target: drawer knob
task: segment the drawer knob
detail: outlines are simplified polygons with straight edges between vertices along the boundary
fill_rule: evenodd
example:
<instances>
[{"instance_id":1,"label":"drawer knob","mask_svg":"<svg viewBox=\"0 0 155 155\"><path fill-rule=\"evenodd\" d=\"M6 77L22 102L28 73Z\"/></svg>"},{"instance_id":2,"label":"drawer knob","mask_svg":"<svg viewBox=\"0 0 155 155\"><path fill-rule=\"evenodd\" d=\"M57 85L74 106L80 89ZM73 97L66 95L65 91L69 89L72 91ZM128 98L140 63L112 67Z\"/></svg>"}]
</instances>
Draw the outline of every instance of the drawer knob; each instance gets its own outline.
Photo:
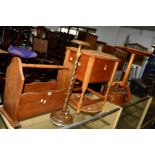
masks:
<instances>
[{"instance_id":1,"label":"drawer knob","mask_svg":"<svg viewBox=\"0 0 155 155\"><path fill-rule=\"evenodd\" d=\"M105 65L104 68L104 70L107 70L107 65Z\"/></svg>"},{"instance_id":2,"label":"drawer knob","mask_svg":"<svg viewBox=\"0 0 155 155\"><path fill-rule=\"evenodd\" d=\"M71 58L68 60L72 61L73 59L73 57L69 57Z\"/></svg>"},{"instance_id":3,"label":"drawer knob","mask_svg":"<svg viewBox=\"0 0 155 155\"><path fill-rule=\"evenodd\" d=\"M81 65L81 63L79 61L78 64L79 68Z\"/></svg>"}]
</instances>

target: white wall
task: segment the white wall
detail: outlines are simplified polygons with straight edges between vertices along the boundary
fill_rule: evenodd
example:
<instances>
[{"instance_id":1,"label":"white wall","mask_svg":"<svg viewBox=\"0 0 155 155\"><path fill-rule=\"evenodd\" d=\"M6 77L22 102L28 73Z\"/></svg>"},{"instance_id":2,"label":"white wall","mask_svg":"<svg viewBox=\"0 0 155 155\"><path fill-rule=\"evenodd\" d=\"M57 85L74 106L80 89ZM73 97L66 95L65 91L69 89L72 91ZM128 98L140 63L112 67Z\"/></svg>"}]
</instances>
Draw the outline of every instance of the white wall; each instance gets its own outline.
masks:
<instances>
[{"instance_id":1,"label":"white wall","mask_svg":"<svg viewBox=\"0 0 155 155\"><path fill-rule=\"evenodd\" d=\"M101 41L109 43L107 44L116 45L123 45L125 40L128 34L129 36L130 34L130 43L138 43L148 48L152 47L151 46L155 41L155 33L154 31L140 30L127 28L116 26L96 26L95 28L97 29L96 34L98 36L98 40Z\"/></svg>"},{"instance_id":2,"label":"white wall","mask_svg":"<svg viewBox=\"0 0 155 155\"><path fill-rule=\"evenodd\" d=\"M105 42L112 45L115 45L119 32L120 27L118 26L97 26L94 28L98 29L96 31L96 35L98 36L98 40L101 41Z\"/></svg>"},{"instance_id":3,"label":"white wall","mask_svg":"<svg viewBox=\"0 0 155 155\"><path fill-rule=\"evenodd\" d=\"M121 44L125 39L127 35L130 35L130 43L138 43L148 48L150 48L153 43L155 40L155 32L151 31L141 30L134 29L124 28L120 28L120 31L118 39L116 44L118 45L122 45Z\"/></svg>"},{"instance_id":4,"label":"white wall","mask_svg":"<svg viewBox=\"0 0 155 155\"><path fill-rule=\"evenodd\" d=\"M58 31L58 28L61 26L44 26L47 28L51 30L52 31Z\"/></svg>"}]
</instances>

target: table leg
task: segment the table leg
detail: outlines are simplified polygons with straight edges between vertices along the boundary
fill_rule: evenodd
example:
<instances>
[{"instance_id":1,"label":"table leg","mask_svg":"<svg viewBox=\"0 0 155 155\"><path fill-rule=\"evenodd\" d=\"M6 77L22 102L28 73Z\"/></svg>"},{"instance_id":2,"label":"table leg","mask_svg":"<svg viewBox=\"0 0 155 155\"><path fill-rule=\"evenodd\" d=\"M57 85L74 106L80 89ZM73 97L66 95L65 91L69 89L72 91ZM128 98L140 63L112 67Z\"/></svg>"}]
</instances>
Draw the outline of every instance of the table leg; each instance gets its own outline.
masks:
<instances>
[{"instance_id":1,"label":"table leg","mask_svg":"<svg viewBox=\"0 0 155 155\"><path fill-rule=\"evenodd\" d=\"M122 84L125 84L128 78L131 68L132 65L136 54L132 53L130 59L126 70L125 73L124 77L122 81Z\"/></svg>"},{"instance_id":2,"label":"table leg","mask_svg":"<svg viewBox=\"0 0 155 155\"><path fill-rule=\"evenodd\" d=\"M82 86L82 93L81 93L79 102L77 104L77 113L81 112L80 111L81 105L82 107L82 102L85 92L88 87L89 80L91 75L95 60L95 58L94 57L90 57L88 63L86 71L84 80Z\"/></svg>"}]
</instances>

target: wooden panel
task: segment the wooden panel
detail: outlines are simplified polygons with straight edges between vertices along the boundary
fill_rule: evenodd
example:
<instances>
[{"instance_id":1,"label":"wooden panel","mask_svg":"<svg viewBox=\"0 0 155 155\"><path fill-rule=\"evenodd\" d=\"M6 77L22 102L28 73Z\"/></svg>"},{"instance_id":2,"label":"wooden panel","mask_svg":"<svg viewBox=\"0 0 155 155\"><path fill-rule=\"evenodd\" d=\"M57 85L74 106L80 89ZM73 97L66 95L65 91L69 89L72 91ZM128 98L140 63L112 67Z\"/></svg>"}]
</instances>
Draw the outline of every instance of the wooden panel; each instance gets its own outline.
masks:
<instances>
[{"instance_id":1,"label":"wooden panel","mask_svg":"<svg viewBox=\"0 0 155 155\"><path fill-rule=\"evenodd\" d=\"M2 106L1 108L0 106L0 112L4 115L5 119L9 122L12 127L20 127L21 126L19 122L17 121L19 120L12 120L12 119L7 113Z\"/></svg>"},{"instance_id":2,"label":"wooden panel","mask_svg":"<svg viewBox=\"0 0 155 155\"><path fill-rule=\"evenodd\" d=\"M4 109L11 118L15 121L16 121L17 117L17 113L21 97L21 95L23 88L24 82L24 78L22 70L22 66L20 58L14 57L11 62L7 69L6 74L5 88L4 95L4 100L3 107Z\"/></svg>"},{"instance_id":3,"label":"wooden panel","mask_svg":"<svg viewBox=\"0 0 155 155\"><path fill-rule=\"evenodd\" d=\"M92 72L89 83L94 83L107 81L109 80L112 73L113 68L115 64L115 61L111 60L106 60L108 59L103 60L103 59L96 58L95 61ZM85 76L86 70L88 64L89 56L84 54L82 54L80 58L79 65L77 69L77 79L80 79L78 80L83 81ZM72 62L73 64L75 57L75 52L73 52L71 51L69 58L68 56L68 61Z\"/></svg>"},{"instance_id":4,"label":"wooden panel","mask_svg":"<svg viewBox=\"0 0 155 155\"><path fill-rule=\"evenodd\" d=\"M126 51L129 53L133 53L140 56L143 56L146 57L144 56L148 57L152 54L151 53L147 51L143 51L136 49L128 47L118 46L115 47Z\"/></svg>"},{"instance_id":5,"label":"wooden panel","mask_svg":"<svg viewBox=\"0 0 155 155\"><path fill-rule=\"evenodd\" d=\"M100 59L95 59L95 61L93 69L89 83L101 82L108 81L110 80L112 73L115 63L115 61L108 60L104 60L104 61Z\"/></svg>"},{"instance_id":6,"label":"wooden panel","mask_svg":"<svg viewBox=\"0 0 155 155\"><path fill-rule=\"evenodd\" d=\"M84 80L85 73L87 68L89 57L90 56L84 55L82 54L81 56L78 64L79 64L77 68L76 75L77 75L77 79L78 79L82 81ZM68 60L70 62L73 64L76 56L76 53L75 52L71 52L69 57Z\"/></svg>"},{"instance_id":7,"label":"wooden panel","mask_svg":"<svg viewBox=\"0 0 155 155\"><path fill-rule=\"evenodd\" d=\"M53 112L57 110L62 108L64 103L65 98L66 94L65 96L66 89L62 89L64 90L57 90L48 92L40 93L33 93L35 92L29 93L24 93L22 96L20 106L18 112L18 120L21 120L35 116L45 113L49 112Z\"/></svg>"},{"instance_id":8,"label":"wooden panel","mask_svg":"<svg viewBox=\"0 0 155 155\"><path fill-rule=\"evenodd\" d=\"M33 43L33 49L34 51L43 52L47 53L48 47L48 40L41 39L37 38L34 38Z\"/></svg>"},{"instance_id":9,"label":"wooden panel","mask_svg":"<svg viewBox=\"0 0 155 155\"><path fill-rule=\"evenodd\" d=\"M47 82L35 82L27 84L25 84L24 89L23 93L24 91L24 93L29 92L45 92L51 90L55 90L56 88L56 81L54 80Z\"/></svg>"},{"instance_id":10,"label":"wooden panel","mask_svg":"<svg viewBox=\"0 0 155 155\"><path fill-rule=\"evenodd\" d=\"M13 127L2 113L0 111L0 116L3 120L5 124L7 127L7 129L15 129ZM1 129L1 128L0 127L0 129Z\"/></svg>"},{"instance_id":11,"label":"wooden panel","mask_svg":"<svg viewBox=\"0 0 155 155\"><path fill-rule=\"evenodd\" d=\"M71 71L73 67L72 63L71 63L68 61L70 53L70 50L68 50L67 49L66 54L64 62L64 64L67 68L68 66L68 70L60 70L58 71L57 80L57 89L61 89L69 87L68 86L71 74Z\"/></svg>"},{"instance_id":12,"label":"wooden panel","mask_svg":"<svg viewBox=\"0 0 155 155\"><path fill-rule=\"evenodd\" d=\"M1 49L0 50L0 54L8 54L8 52Z\"/></svg>"},{"instance_id":13,"label":"wooden panel","mask_svg":"<svg viewBox=\"0 0 155 155\"><path fill-rule=\"evenodd\" d=\"M106 60L104 59L109 60L118 61L119 62L120 61L116 56L109 54L101 52L100 52L93 50L82 49L81 52L83 54L88 56L92 56L96 58L102 59ZM67 50L69 50L75 53L76 53L78 49L74 47L67 47Z\"/></svg>"},{"instance_id":14,"label":"wooden panel","mask_svg":"<svg viewBox=\"0 0 155 155\"><path fill-rule=\"evenodd\" d=\"M67 67L59 65L50 65L36 64L28 64L22 63L22 67L31 68L39 68L52 69L69 69Z\"/></svg>"},{"instance_id":15,"label":"wooden panel","mask_svg":"<svg viewBox=\"0 0 155 155\"><path fill-rule=\"evenodd\" d=\"M119 49L116 48L116 49L113 54L121 60L119 64L118 70L122 70L124 66L124 64L127 60L128 56L128 53L126 51Z\"/></svg>"},{"instance_id":16,"label":"wooden panel","mask_svg":"<svg viewBox=\"0 0 155 155\"><path fill-rule=\"evenodd\" d=\"M95 49L97 38L97 36L89 33L87 33L87 34L84 41L89 42L91 46L90 48L93 49ZM84 48L88 48L90 47L86 47Z\"/></svg>"},{"instance_id":17,"label":"wooden panel","mask_svg":"<svg viewBox=\"0 0 155 155\"><path fill-rule=\"evenodd\" d=\"M111 54L113 55L115 51L115 50L114 46L108 45L107 44L103 46L102 52L106 53Z\"/></svg>"}]
</instances>

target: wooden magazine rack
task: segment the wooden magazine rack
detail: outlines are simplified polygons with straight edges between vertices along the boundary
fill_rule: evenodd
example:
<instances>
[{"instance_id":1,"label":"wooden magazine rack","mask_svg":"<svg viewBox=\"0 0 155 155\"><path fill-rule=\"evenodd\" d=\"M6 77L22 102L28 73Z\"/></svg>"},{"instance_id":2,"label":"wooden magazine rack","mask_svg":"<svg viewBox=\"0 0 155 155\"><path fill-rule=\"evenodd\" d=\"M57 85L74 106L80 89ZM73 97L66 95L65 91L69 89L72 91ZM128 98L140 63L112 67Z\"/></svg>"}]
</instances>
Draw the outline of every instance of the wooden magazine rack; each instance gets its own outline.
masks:
<instances>
[{"instance_id":1,"label":"wooden magazine rack","mask_svg":"<svg viewBox=\"0 0 155 155\"><path fill-rule=\"evenodd\" d=\"M19 121L49 112L53 112L57 110L62 108L64 103L66 89L67 83L69 79L70 71L69 67L54 65L29 64L25 64L21 62L20 58L14 57L11 62L7 69L6 74L5 88L4 95L4 100L3 107L0 108L0 110L2 113L13 127L18 127L20 126ZM58 72L57 80L52 80L48 82L35 82L27 84L23 84L25 79L23 73L23 67L32 68L60 69ZM62 85L60 84L65 83L66 85ZM64 76L63 80L62 82L62 77ZM64 77L65 74L66 76Z\"/></svg>"}]
</instances>

